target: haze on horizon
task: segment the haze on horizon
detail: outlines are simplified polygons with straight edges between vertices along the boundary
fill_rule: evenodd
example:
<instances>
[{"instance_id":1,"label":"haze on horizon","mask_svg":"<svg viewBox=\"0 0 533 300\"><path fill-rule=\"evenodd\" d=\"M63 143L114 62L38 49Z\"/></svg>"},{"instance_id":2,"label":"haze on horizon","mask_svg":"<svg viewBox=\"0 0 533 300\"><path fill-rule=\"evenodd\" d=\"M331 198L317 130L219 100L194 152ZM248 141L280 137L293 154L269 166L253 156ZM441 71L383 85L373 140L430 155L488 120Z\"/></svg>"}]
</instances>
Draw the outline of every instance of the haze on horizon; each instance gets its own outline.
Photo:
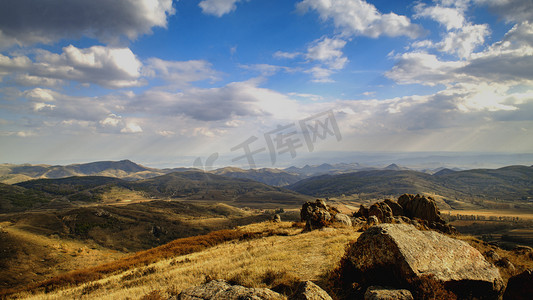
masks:
<instances>
[{"instance_id":1,"label":"haze on horizon","mask_svg":"<svg viewBox=\"0 0 533 300\"><path fill-rule=\"evenodd\" d=\"M68 163L127 159L148 165L192 166L196 158L201 158L203 164L216 153L231 165L250 165L244 149L253 153L257 166L274 167L310 160L309 164L330 159L332 153L533 153L533 3L529 0L427 0L423 1L305 0L197 0L50 1L6 0L0 3L0 163Z\"/></svg>"}]
</instances>

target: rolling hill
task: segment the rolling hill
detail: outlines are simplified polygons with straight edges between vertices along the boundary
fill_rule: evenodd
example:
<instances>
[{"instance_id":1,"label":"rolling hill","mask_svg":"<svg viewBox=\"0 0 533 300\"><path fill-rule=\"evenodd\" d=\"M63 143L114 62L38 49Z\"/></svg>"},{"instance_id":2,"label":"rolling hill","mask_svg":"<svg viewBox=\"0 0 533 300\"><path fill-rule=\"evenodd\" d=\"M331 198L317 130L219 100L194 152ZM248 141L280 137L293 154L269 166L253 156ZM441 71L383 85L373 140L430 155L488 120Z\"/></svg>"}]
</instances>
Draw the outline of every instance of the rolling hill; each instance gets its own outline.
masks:
<instances>
[{"instance_id":1,"label":"rolling hill","mask_svg":"<svg viewBox=\"0 0 533 300\"><path fill-rule=\"evenodd\" d=\"M402 193L433 193L447 198L451 203L456 199L468 199L478 202L486 202L491 205L501 201L526 202L533 198L533 167L521 166L510 166L498 169L480 169L461 171L444 170L431 175L421 172L405 170L383 170L363 171L352 173L336 175L324 175L308 178L287 187L292 190L305 194L317 197L335 197L363 193L373 197L396 196Z\"/></svg>"},{"instance_id":2,"label":"rolling hill","mask_svg":"<svg viewBox=\"0 0 533 300\"><path fill-rule=\"evenodd\" d=\"M250 169L246 170L238 168L230 167L222 168L210 172L210 173L234 178L240 178L249 179L273 186L284 186L292 184L306 177L299 174L291 173L283 170L277 169L261 168L263 169Z\"/></svg>"},{"instance_id":3,"label":"rolling hill","mask_svg":"<svg viewBox=\"0 0 533 300\"><path fill-rule=\"evenodd\" d=\"M188 171L186 172L177 172L138 181L127 181L119 178L98 176L78 176L55 179L36 179L9 185L2 184L1 189L5 192L0 195L0 213L21 211L38 208L42 209L53 203L58 207L68 207L106 202L117 204L121 202L137 199L141 201L146 201L152 199L175 199L205 202L224 202L239 206L243 206L267 208L278 208L282 206L298 206L310 199L310 197L285 189L268 185L248 179L240 178L233 178L202 172Z\"/></svg>"},{"instance_id":4,"label":"rolling hill","mask_svg":"<svg viewBox=\"0 0 533 300\"><path fill-rule=\"evenodd\" d=\"M237 205L255 206L253 207L268 205L299 205L310 198L303 195L283 188L270 186L250 179L238 178L234 178L201 172L189 171L187 172L176 172L148 179L128 183L127 186L135 190L144 192L153 197L159 197L182 198L191 200L220 201L230 202Z\"/></svg>"},{"instance_id":5,"label":"rolling hill","mask_svg":"<svg viewBox=\"0 0 533 300\"><path fill-rule=\"evenodd\" d=\"M145 167L128 160L120 161L103 161L80 164L74 164L63 166L57 165L53 166L49 165L31 165L27 164L21 165L4 164L0 166L0 182L11 184L32 179L45 178L50 179L63 178L75 176L98 176L115 177L130 180L135 180L162 175L169 172L168 171Z\"/></svg>"}]
</instances>

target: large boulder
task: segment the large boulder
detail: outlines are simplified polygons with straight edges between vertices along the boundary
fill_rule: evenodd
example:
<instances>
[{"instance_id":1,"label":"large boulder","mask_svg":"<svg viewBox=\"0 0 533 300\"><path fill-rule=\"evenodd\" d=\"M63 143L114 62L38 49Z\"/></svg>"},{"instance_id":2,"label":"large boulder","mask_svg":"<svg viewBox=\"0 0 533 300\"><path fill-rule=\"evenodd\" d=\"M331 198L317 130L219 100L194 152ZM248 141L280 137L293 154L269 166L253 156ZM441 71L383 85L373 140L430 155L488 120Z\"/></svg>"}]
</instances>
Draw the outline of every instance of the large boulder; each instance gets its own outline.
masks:
<instances>
[{"instance_id":1,"label":"large boulder","mask_svg":"<svg viewBox=\"0 0 533 300\"><path fill-rule=\"evenodd\" d=\"M325 202L324 200L318 199L314 202L307 202L303 204L300 214L302 222L306 222L305 229L306 231L323 228L329 224L332 220L332 214L336 214L336 211L332 210Z\"/></svg>"},{"instance_id":2,"label":"large boulder","mask_svg":"<svg viewBox=\"0 0 533 300\"><path fill-rule=\"evenodd\" d=\"M349 278L361 287L374 285L395 286L409 286L414 282L420 282L427 278L431 278L444 285L446 289L452 291L460 298L494 299L500 297L503 286L503 281L497 268L485 260L481 253L466 243L446 236L434 231L419 231L413 225L399 224L381 224L372 227L365 231L354 244L349 247L343 260L344 268L350 272Z\"/></svg>"},{"instance_id":3,"label":"large boulder","mask_svg":"<svg viewBox=\"0 0 533 300\"><path fill-rule=\"evenodd\" d=\"M516 300L520 300L533 299L533 269L529 269L518 275L511 277L508 281L507 287L503 298L504 300L511 299Z\"/></svg>"},{"instance_id":4,"label":"large boulder","mask_svg":"<svg viewBox=\"0 0 533 300\"><path fill-rule=\"evenodd\" d=\"M426 198L425 196L406 194L403 195L398 198L398 204L402 206L405 216L412 218L418 218L430 222L440 223L444 223L444 220L441 218L439 210L434 200L430 197Z\"/></svg>"},{"instance_id":5,"label":"large boulder","mask_svg":"<svg viewBox=\"0 0 533 300\"><path fill-rule=\"evenodd\" d=\"M310 281L305 281L300 284L295 294L291 299L294 300L332 300L332 298L321 288L312 282Z\"/></svg>"},{"instance_id":6,"label":"large boulder","mask_svg":"<svg viewBox=\"0 0 533 300\"><path fill-rule=\"evenodd\" d=\"M178 300L217 300L221 299L228 300L240 300L244 299L251 300L277 300L286 299L283 296L271 290L262 288L248 288L241 286L228 284L225 280L214 280L205 284L184 290L178 295Z\"/></svg>"},{"instance_id":7,"label":"large boulder","mask_svg":"<svg viewBox=\"0 0 533 300\"><path fill-rule=\"evenodd\" d=\"M338 223L341 224L348 226L352 226L352 222L349 216L345 214L339 213L338 213L334 215L333 220Z\"/></svg>"}]
</instances>

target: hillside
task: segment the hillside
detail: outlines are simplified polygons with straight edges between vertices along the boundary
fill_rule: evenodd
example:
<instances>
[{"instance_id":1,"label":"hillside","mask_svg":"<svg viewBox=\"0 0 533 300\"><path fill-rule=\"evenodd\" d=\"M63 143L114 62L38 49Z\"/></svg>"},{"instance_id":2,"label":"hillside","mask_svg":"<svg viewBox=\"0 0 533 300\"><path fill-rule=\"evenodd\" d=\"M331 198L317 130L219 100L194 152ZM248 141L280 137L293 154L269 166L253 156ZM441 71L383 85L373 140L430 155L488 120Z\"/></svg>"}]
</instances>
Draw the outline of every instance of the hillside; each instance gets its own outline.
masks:
<instances>
[{"instance_id":1,"label":"hillside","mask_svg":"<svg viewBox=\"0 0 533 300\"><path fill-rule=\"evenodd\" d=\"M263 206L289 205L296 206L309 199L307 196L285 189L268 185L248 179L238 178L231 178L223 176L201 172L187 171L189 172L177 172L153 178L128 183L127 187L144 192L151 196L159 197L182 198L192 200L215 201L223 201L242 206L265 207Z\"/></svg>"},{"instance_id":2,"label":"hillside","mask_svg":"<svg viewBox=\"0 0 533 300\"><path fill-rule=\"evenodd\" d=\"M16 186L0 183L0 213L22 211L30 209L43 207L50 206L53 200L53 197L43 192L36 190L29 189L22 187Z\"/></svg>"},{"instance_id":3,"label":"hillside","mask_svg":"<svg viewBox=\"0 0 533 300\"><path fill-rule=\"evenodd\" d=\"M308 280L316 283L337 299L351 299L338 290L338 266L342 266L342 258L348 245L362 234L349 227L337 227L307 232L302 232L301 227L289 222L274 223L265 222L245 226L232 230L217 231L206 235L177 240L162 246L119 259L115 261L94 267L90 267L63 274L28 286L18 291L14 296L21 299L70 299L84 297L95 299L131 299L131 295L136 295L142 299L168 299L176 296L184 289L204 283L214 279L223 279L231 283L249 287L270 288L287 296L292 294L300 282ZM465 241L482 253L493 253L510 261L517 269L512 271L503 266L498 269L506 280L511 276L533 266L531 255L513 251L506 251L469 237L455 236L459 239ZM431 281L426 281L426 292L433 295L433 289L442 287ZM433 296L426 299L446 299Z\"/></svg>"},{"instance_id":4,"label":"hillside","mask_svg":"<svg viewBox=\"0 0 533 300\"><path fill-rule=\"evenodd\" d=\"M295 173L291 173L283 170L275 169L261 168L263 169L250 169L246 170L238 168L227 167L225 168L221 168L210 172L210 173L234 178L240 178L249 179L273 186L286 186L294 183L304 178L304 176Z\"/></svg>"},{"instance_id":5,"label":"hillside","mask_svg":"<svg viewBox=\"0 0 533 300\"><path fill-rule=\"evenodd\" d=\"M58 273L106 262L111 258L115 259L136 251L145 250L164 244L176 239L206 234L212 231L231 228L272 218L271 212L264 214L259 211L245 210L218 203L198 205L176 201L152 201L125 205L106 205L49 211L20 213L0 216L0 265L2 269L0 277L0 288L13 287L29 283L35 280L42 280Z\"/></svg>"},{"instance_id":6,"label":"hillside","mask_svg":"<svg viewBox=\"0 0 533 300\"><path fill-rule=\"evenodd\" d=\"M30 297L42 299L77 298L81 295L95 299L126 299L134 295L142 296L155 292L166 298L175 295L184 288L203 283L210 278L221 278L247 286L264 287L276 287L288 291L298 280L308 280L323 281L325 274L335 267L343 253L347 243L357 238L361 234L349 228L341 228L328 231L317 231L301 234L301 227L294 227L290 222L274 223L268 222L242 227L236 230L216 232L203 236L174 241L166 245L133 255L99 267L84 269L35 285L36 294L22 293L18 295L22 298ZM51 290L44 294L46 287ZM65 286L74 283L71 287Z\"/></svg>"},{"instance_id":7,"label":"hillside","mask_svg":"<svg viewBox=\"0 0 533 300\"><path fill-rule=\"evenodd\" d=\"M502 202L518 202L527 203L533 196L533 167L519 166L511 166L498 169L481 169L461 171L455 171L447 170L430 175L422 172L405 170L375 170L336 175L325 175L308 178L286 187L297 192L317 197L337 197L342 195L365 194L369 197L380 197L397 196L402 193L426 193L435 194L446 198L451 206L456 199L470 200L481 205L495 206Z\"/></svg>"},{"instance_id":8,"label":"hillside","mask_svg":"<svg viewBox=\"0 0 533 300\"><path fill-rule=\"evenodd\" d=\"M36 179L18 183L14 186L2 184L1 188L3 192L0 196L0 213L14 212L34 209L53 208L49 205L55 204L54 208L91 205L104 203L115 204L147 201L153 199L175 199L205 202L224 202L239 206L243 206L267 208L278 208L282 206L298 206L310 198L310 197L285 189L268 185L248 179L233 178L201 172L189 171L185 172L176 172L148 179L135 181L128 181L113 177L93 176L79 176L55 179Z\"/></svg>"},{"instance_id":9,"label":"hillside","mask_svg":"<svg viewBox=\"0 0 533 300\"><path fill-rule=\"evenodd\" d=\"M0 182L11 184L32 179L46 178L51 179L62 178L76 176L100 176L115 177L130 180L135 180L157 176L167 173L166 171L142 166L128 160L120 161L103 161L80 164L74 164L63 166L57 165L53 166L49 165L31 165L27 164L23 165L4 164L0 166Z\"/></svg>"}]
</instances>

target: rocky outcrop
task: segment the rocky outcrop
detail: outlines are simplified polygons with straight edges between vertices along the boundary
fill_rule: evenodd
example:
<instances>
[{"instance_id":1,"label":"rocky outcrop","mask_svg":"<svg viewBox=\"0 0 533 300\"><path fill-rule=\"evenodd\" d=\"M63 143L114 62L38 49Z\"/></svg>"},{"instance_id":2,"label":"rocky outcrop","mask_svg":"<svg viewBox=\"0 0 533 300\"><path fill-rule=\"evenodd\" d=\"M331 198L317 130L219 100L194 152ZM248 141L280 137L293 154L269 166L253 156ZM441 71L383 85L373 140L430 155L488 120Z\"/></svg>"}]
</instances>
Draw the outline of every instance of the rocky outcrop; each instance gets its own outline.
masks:
<instances>
[{"instance_id":1,"label":"rocky outcrop","mask_svg":"<svg viewBox=\"0 0 533 300\"><path fill-rule=\"evenodd\" d=\"M368 212L368 216L376 216L381 223L385 222L390 223L392 220L393 214L392 210L386 203L382 202L378 202L371 205Z\"/></svg>"},{"instance_id":2,"label":"rocky outcrop","mask_svg":"<svg viewBox=\"0 0 533 300\"><path fill-rule=\"evenodd\" d=\"M503 281L497 268L485 260L481 253L463 241L456 240L434 231L419 231L413 225L399 224L381 224L372 227L365 231L359 238L347 251L344 260L344 267L351 272L351 277L358 284L364 286L378 285L393 286L405 286L428 275L433 278L460 297L475 297L479 299L494 299L500 296L503 286Z\"/></svg>"},{"instance_id":3,"label":"rocky outcrop","mask_svg":"<svg viewBox=\"0 0 533 300\"><path fill-rule=\"evenodd\" d=\"M318 229L325 227L333 223L344 224L349 224L351 227L351 221L349 217L340 213L339 210L334 207L329 207L324 200L318 199L314 202L307 202L303 204L300 213L301 221L306 223L304 230L307 231Z\"/></svg>"},{"instance_id":4,"label":"rocky outcrop","mask_svg":"<svg viewBox=\"0 0 533 300\"><path fill-rule=\"evenodd\" d=\"M404 211L402 206L398 203L394 201L389 199L385 199L383 202L390 207L394 216L404 216Z\"/></svg>"},{"instance_id":5,"label":"rocky outcrop","mask_svg":"<svg viewBox=\"0 0 533 300\"><path fill-rule=\"evenodd\" d=\"M398 203L403 209L405 216L412 218L418 218L430 222L440 223L444 223L444 220L441 218L439 210L434 200L430 197L426 198L425 196L405 194L398 198Z\"/></svg>"},{"instance_id":6,"label":"rocky outcrop","mask_svg":"<svg viewBox=\"0 0 533 300\"><path fill-rule=\"evenodd\" d=\"M248 288L241 286L228 284L225 280L214 280L205 284L184 290L178 295L178 300L218 300L222 299L227 300L240 300L244 299L251 300L277 300L286 299L283 296L271 290L262 288Z\"/></svg>"},{"instance_id":7,"label":"rocky outcrop","mask_svg":"<svg viewBox=\"0 0 533 300\"><path fill-rule=\"evenodd\" d=\"M310 281L305 281L300 284L294 296L289 299L296 300L332 300L332 298L321 288L312 282Z\"/></svg>"},{"instance_id":8,"label":"rocky outcrop","mask_svg":"<svg viewBox=\"0 0 533 300\"><path fill-rule=\"evenodd\" d=\"M529 269L518 275L511 277L508 281L507 287L503 299L506 300L520 300L533 299L533 269Z\"/></svg>"},{"instance_id":9,"label":"rocky outcrop","mask_svg":"<svg viewBox=\"0 0 533 300\"><path fill-rule=\"evenodd\" d=\"M441 218L439 210L434 200L430 197L415 195L405 194L399 197L398 202L388 199L373 204L368 208L361 204L359 211L353 214L353 218L362 218L368 220L370 224L385 223L402 223L411 224L424 229L431 228L446 233L455 233L455 228L449 225ZM368 219L373 216L380 222L373 222Z\"/></svg>"},{"instance_id":10,"label":"rocky outcrop","mask_svg":"<svg viewBox=\"0 0 533 300\"><path fill-rule=\"evenodd\" d=\"M410 291L405 289L397 289L378 286L372 286L367 289L364 295L364 300L414 300L414 299Z\"/></svg>"}]
</instances>

